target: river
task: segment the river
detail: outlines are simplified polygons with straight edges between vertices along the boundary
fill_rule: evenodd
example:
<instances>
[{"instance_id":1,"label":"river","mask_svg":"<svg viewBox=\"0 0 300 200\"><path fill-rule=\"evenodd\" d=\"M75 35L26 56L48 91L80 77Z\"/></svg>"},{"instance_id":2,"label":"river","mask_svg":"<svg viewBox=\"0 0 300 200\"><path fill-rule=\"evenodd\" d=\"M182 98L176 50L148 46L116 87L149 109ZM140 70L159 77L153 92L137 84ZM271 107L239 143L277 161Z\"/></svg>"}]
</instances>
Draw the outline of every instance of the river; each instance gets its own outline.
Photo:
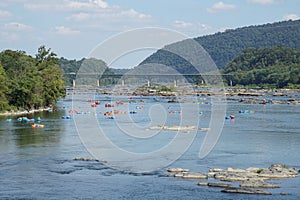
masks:
<instances>
[{"instance_id":1,"label":"river","mask_svg":"<svg viewBox=\"0 0 300 200\"><path fill-rule=\"evenodd\" d=\"M44 128L32 128L29 123L18 122L16 117L12 117L11 122L6 121L10 117L0 117L0 199L300 199L300 177L273 181L282 187L275 189L268 189L273 195L264 196L220 193L220 188L199 187L196 180L179 179L165 176L167 167L180 167L205 173L211 168L229 168L268 167L272 164L280 163L300 169L300 109L299 105L278 104L280 105L243 104L237 101L227 101L227 115L235 114L235 120L225 120L222 133L213 150L203 159L198 158L199 149L207 132L198 131L189 149L178 159L169 166L155 172L143 173L124 172L112 168L105 163L93 161L75 161L74 157L91 157L79 137L73 119L62 119L72 107L71 100L64 100L57 103L58 111L50 113L45 112L27 116L31 118L41 117ZM133 122L145 128L149 123L149 116L148 109L156 103L166 109L174 108L173 119L168 121L171 116L166 112L167 123L172 124L181 119L180 114L176 113L180 108L178 103L168 103L165 99L155 100L151 97L143 97L142 101L137 101L129 104L126 96L124 109L138 109L136 114L132 116ZM135 145L130 145L132 140L128 139L125 144L123 137L118 135L118 129L114 125L114 119L108 119L103 115L106 110L103 105L109 102L110 96L100 95L95 98L102 102L95 111L100 124L106 132L112 132L110 140L133 151ZM210 99L203 99L199 106L202 113L198 116L202 127L208 127L210 119ZM164 138L168 139L172 133L158 138L152 145L136 145L137 151L146 152L151 148L159 148L165 144ZM249 110L249 114L241 114L238 110L245 110ZM82 117L94 114L92 113L84 113ZM122 123L129 127L133 123ZM286 192L285 196L280 195L280 192ZM188 96L182 104L189 101ZM81 104L91 105L82 101ZM186 133L186 138L190 134Z\"/></svg>"}]
</instances>

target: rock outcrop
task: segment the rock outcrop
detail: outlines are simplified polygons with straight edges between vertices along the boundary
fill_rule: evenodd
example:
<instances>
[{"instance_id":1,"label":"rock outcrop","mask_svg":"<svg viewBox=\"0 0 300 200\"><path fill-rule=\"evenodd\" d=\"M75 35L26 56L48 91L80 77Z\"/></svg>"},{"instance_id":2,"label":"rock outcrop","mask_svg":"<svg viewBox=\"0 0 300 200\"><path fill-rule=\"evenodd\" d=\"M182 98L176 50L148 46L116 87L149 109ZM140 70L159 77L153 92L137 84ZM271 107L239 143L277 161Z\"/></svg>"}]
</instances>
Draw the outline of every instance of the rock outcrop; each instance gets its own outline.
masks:
<instances>
[{"instance_id":1,"label":"rock outcrop","mask_svg":"<svg viewBox=\"0 0 300 200\"><path fill-rule=\"evenodd\" d=\"M268 195L272 193L262 189L269 188L279 188L280 186L266 181L287 178L294 178L299 174L297 169L280 164L274 164L267 168L260 168L252 167L245 169L239 169L229 168L225 169L217 168L211 168L207 174L196 172L191 172L187 169L179 168L171 168L167 171L172 173L168 175L179 178L196 179L207 179L211 178L222 182L199 182L198 185L200 186L217 187L226 188L222 192L232 193L251 194L261 194ZM239 187L234 187L233 185L223 182L239 182Z\"/></svg>"},{"instance_id":2,"label":"rock outcrop","mask_svg":"<svg viewBox=\"0 0 300 200\"><path fill-rule=\"evenodd\" d=\"M263 190L259 189L255 189L245 188L236 187L234 188L227 188L221 191L222 192L229 193L233 193L248 194L258 194L267 195L271 195L271 192L270 192Z\"/></svg>"}]
</instances>

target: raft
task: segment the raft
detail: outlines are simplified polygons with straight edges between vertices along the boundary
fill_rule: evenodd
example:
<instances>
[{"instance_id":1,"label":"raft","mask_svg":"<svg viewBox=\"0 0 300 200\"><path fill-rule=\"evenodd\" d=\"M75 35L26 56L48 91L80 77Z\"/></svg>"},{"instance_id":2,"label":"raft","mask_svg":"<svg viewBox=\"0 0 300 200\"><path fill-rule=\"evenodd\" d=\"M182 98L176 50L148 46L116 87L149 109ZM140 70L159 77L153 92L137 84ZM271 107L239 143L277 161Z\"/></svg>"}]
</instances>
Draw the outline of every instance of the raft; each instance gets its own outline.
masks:
<instances>
[{"instance_id":1,"label":"raft","mask_svg":"<svg viewBox=\"0 0 300 200\"><path fill-rule=\"evenodd\" d=\"M106 103L105 106L106 108L113 107L114 107L114 104L112 104Z\"/></svg>"}]
</instances>

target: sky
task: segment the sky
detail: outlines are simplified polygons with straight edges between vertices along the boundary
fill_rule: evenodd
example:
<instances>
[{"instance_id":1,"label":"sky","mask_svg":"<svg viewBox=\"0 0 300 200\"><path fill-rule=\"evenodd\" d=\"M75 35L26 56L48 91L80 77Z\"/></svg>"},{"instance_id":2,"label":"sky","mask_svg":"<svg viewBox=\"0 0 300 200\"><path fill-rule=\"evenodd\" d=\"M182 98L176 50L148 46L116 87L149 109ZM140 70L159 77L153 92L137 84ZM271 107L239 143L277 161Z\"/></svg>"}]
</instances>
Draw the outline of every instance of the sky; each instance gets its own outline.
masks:
<instances>
[{"instance_id":1,"label":"sky","mask_svg":"<svg viewBox=\"0 0 300 200\"><path fill-rule=\"evenodd\" d=\"M88 57L89 53L100 43L117 34L134 29L148 27L156 27L174 30L187 35L189 37L196 37L211 34L229 29L252 25L256 25L287 20L295 20L300 19L300 7L299 0L225 0L221 1L217 0L164 0L103 0L0 0L0 51L7 49L18 50L22 50L29 54L34 56L39 46L44 45L56 53L59 57L63 57L69 59L80 59L84 57Z\"/></svg>"}]
</instances>

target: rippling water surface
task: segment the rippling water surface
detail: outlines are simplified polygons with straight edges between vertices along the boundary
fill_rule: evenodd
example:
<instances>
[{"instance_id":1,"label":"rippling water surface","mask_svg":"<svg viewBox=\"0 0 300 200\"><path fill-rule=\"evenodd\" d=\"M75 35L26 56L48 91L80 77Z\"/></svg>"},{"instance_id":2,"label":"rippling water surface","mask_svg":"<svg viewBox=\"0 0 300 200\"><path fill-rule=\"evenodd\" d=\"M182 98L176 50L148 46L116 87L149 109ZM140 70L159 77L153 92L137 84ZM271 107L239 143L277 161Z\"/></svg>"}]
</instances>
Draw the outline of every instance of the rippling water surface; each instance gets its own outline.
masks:
<instances>
[{"instance_id":1,"label":"rippling water surface","mask_svg":"<svg viewBox=\"0 0 300 200\"><path fill-rule=\"evenodd\" d=\"M50 113L46 112L28 116L34 118L41 117L45 127L41 129L33 129L29 124L17 122L17 117L13 117L11 122L7 122L5 117L0 118L0 199L246 199L300 199L300 178L273 181L280 184L281 188L268 190L274 195L265 196L229 194L221 193L219 188L198 187L197 180L187 180L165 177L165 169L149 173L136 173L122 172L95 161L74 161L74 157L91 157L82 144L76 131L73 120L61 119L62 115L67 115L71 107L71 101L63 101L58 103L59 108L57 112ZM235 168L262 167L267 167L272 164L281 163L300 169L300 107L296 105L274 105L244 104L236 102L227 102L227 115L234 114L236 120L226 120L221 136L212 152L203 159L198 159L198 153L206 132L198 131L195 140L187 152L179 159L168 167L179 167L188 168L193 171L207 172L211 167L224 168L231 167ZM157 137L155 141L147 145L147 140L137 143L132 143L133 139L123 136L114 124L114 120L107 119L103 114L106 110L103 106L110 97L104 96L96 96L102 103L96 110L97 118L100 124L106 132L111 132L110 139L117 144L132 151L147 152L164 146L166 141L174 136L174 132L167 132ZM131 126L135 124L145 128L145 134L150 123L149 108L155 104L161 105L166 111L167 125L177 125L180 121L180 115L169 116L168 109L179 110L181 105L177 103L167 103L167 99L160 99L159 103L149 97L138 103L125 104L120 110L138 109L136 106L143 106L144 110L137 110L137 114L133 115L130 122L119 118L123 126ZM199 127L209 127L210 111L209 99L202 99L199 108L203 114L198 116L200 120ZM249 110L250 114L239 114L238 110ZM183 102L189 102L194 101L186 97ZM279 195L282 191L287 193L286 197ZM189 133L185 133L188 138Z\"/></svg>"}]
</instances>

